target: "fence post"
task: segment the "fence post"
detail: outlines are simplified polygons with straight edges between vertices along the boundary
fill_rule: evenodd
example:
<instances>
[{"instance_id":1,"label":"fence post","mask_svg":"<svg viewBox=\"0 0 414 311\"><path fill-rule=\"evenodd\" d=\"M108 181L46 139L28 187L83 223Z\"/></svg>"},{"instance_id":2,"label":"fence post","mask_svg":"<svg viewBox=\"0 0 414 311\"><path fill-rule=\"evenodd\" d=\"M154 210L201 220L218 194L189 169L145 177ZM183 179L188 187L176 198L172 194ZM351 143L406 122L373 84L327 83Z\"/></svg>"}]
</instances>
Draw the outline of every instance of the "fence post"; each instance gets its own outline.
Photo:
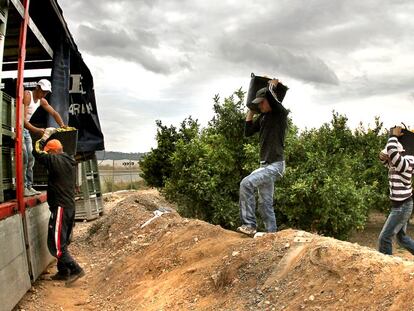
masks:
<instances>
[{"instance_id":1,"label":"fence post","mask_svg":"<svg viewBox=\"0 0 414 311\"><path fill-rule=\"evenodd\" d=\"M113 164L112 173L112 177L111 192L111 197L113 193L114 183L114 175L115 165L115 161L113 158Z\"/></svg>"},{"instance_id":2,"label":"fence post","mask_svg":"<svg viewBox=\"0 0 414 311\"><path fill-rule=\"evenodd\" d=\"M130 183L130 190L132 190L132 165L131 161L132 153L130 153L129 160L129 167Z\"/></svg>"}]
</instances>

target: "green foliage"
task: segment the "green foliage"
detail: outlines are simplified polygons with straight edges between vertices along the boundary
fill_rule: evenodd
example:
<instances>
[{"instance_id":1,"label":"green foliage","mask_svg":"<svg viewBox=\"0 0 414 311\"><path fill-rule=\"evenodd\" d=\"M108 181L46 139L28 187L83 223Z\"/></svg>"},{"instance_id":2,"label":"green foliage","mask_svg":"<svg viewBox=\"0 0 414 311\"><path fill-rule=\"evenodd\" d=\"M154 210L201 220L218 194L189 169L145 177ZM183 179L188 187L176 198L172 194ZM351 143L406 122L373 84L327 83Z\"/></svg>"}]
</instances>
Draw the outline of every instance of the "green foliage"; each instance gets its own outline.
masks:
<instances>
[{"instance_id":1,"label":"green foliage","mask_svg":"<svg viewBox=\"0 0 414 311\"><path fill-rule=\"evenodd\" d=\"M307 130L297 135L288 137L286 155L287 167L285 176L276 188L277 213L288 225L345 239L350 230L364 226L369 209L377 206L387 199L384 191L387 187L383 185L386 172L378 160L379 150L385 145L381 143L383 138L379 133L382 125L377 124L374 130L364 131L360 128L355 134L346 126L347 118L334 112L331 124L325 124L318 129ZM379 189L379 185L384 186L385 189Z\"/></svg>"},{"instance_id":2,"label":"green foliage","mask_svg":"<svg viewBox=\"0 0 414 311\"><path fill-rule=\"evenodd\" d=\"M238 184L246 173L243 169L243 164L245 160L243 149L246 140L243 133L244 125L244 115L242 108L244 94L240 89L232 96L225 99L223 105L219 105L219 96L214 97L214 117L207 128L202 131L189 142L179 141L171 158L174 170L165 185L164 190L166 197L179 203L179 210L184 216L200 218L227 227L235 227L238 222Z\"/></svg>"},{"instance_id":3,"label":"green foliage","mask_svg":"<svg viewBox=\"0 0 414 311\"><path fill-rule=\"evenodd\" d=\"M383 128L383 125L377 117L375 120L375 127L371 129L366 129L361 125L356 129L354 134L355 144L355 150L357 150L358 165L356 182L360 184L368 184L374 188L369 203L369 209L375 209L383 211L387 211L389 206L388 193L388 177L387 172L383 165L378 160L379 151L385 147L388 136Z\"/></svg>"},{"instance_id":4,"label":"green foliage","mask_svg":"<svg viewBox=\"0 0 414 311\"><path fill-rule=\"evenodd\" d=\"M186 143L191 141L192 137L196 136L199 130L199 123L190 117L181 122L181 126L178 130L173 126L168 127L163 125L160 120L155 121L158 129L156 137L157 143L157 148L153 149L147 154L143 158L140 162L140 166L142 170L142 176L149 186L158 187L163 187L165 180L169 178L173 169L171 162L171 157L176 148L176 143L180 140Z\"/></svg>"},{"instance_id":5,"label":"green foliage","mask_svg":"<svg viewBox=\"0 0 414 311\"><path fill-rule=\"evenodd\" d=\"M353 132L348 126L346 117L334 112L330 123L324 124L319 128L301 131L289 120L289 129L287 134L285 154L287 166L284 178L277 182L275 193L275 207L278 223L337 237L344 239L351 230L364 227L369 209L387 207L387 173L378 160L378 153L385 145L386 135L382 128L382 123L376 118L374 129L366 129L361 125ZM199 125L190 118L183 122L180 129L162 126L161 122L157 122L158 130L157 137L158 147L150 152L141 164L147 183L151 185L164 186L163 191L167 198L178 203L180 213L187 217L195 217L229 228L235 228L239 223L239 184L242 178L258 167L259 155L258 136L244 138L245 109L243 103L244 94L241 89L221 102L218 94L214 98L214 116L206 128L200 130Z\"/></svg>"}]
</instances>

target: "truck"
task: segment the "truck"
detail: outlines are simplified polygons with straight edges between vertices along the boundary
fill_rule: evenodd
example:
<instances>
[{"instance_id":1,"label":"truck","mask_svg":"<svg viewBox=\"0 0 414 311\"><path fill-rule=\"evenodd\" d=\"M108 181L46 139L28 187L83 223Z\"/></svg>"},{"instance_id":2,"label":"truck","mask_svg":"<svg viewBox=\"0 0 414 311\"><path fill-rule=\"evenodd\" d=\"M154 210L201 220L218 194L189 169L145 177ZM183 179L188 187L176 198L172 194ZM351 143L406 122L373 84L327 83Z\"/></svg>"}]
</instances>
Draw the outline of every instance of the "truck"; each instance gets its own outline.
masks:
<instances>
[{"instance_id":1,"label":"truck","mask_svg":"<svg viewBox=\"0 0 414 311\"><path fill-rule=\"evenodd\" d=\"M103 202L100 188L98 167L95 152L104 149L104 139L99 122L92 75L84 61L72 36L57 0L0 0L0 58L2 62L0 92L1 147L0 177L0 311L12 310L36 280L53 260L47 248L47 231L49 214L46 189L47 181L47 173L43 167L37 165L34 170L34 187L42 193L29 197L24 197L23 160L22 148L23 144L23 98L24 90L35 86L38 79L47 78L52 82L52 92L48 101L61 116L66 124L77 129L77 148L75 156L78 164L78 175L76 203L76 218L89 220L98 217L103 213ZM53 120L39 110L32 116L34 122L43 127L57 127Z\"/></svg>"}]
</instances>

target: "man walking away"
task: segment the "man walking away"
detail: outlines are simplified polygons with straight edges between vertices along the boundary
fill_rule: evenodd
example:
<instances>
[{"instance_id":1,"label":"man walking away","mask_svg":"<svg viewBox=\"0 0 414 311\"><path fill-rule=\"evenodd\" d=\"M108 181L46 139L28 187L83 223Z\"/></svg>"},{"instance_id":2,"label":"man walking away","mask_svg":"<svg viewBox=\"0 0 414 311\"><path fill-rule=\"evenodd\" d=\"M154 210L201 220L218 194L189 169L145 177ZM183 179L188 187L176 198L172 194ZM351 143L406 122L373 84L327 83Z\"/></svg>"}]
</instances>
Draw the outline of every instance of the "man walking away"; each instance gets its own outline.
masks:
<instances>
[{"instance_id":1,"label":"man walking away","mask_svg":"<svg viewBox=\"0 0 414 311\"><path fill-rule=\"evenodd\" d=\"M391 206L391 211L385 223L379 236L379 251L385 254L392 255L392 237L397 236L397 242L411 253L414 254L414 241L406 234L408 222L412 213L413 206L411 182L414 166L414 156L405 155L403 147L397 139L402 135L401 131L401 127L396 127L391 129L391 134L385 149L380 154L380 159L384 165L388 168L388 173L390 194Z\"/></svg>"},{"instance_id":2,"label":"man walking away","mask_svg":"<svg viewBox=\"0 0 414 311\"><path fill-rule=\"evenodd\" d=\"M252 236L256 233L257 227L255 214L256 208L255 191L258 190L259 199L258 206L267 232L276 232L277 228L275 213L273 207L273 203L274 185L275 181L283 176L285 168L284 155L284 143L287 126L287 118L288 112L269 90L276 87L278 80L271 80L269 88L265 87L256 92L256 97L252 102L257 105L261 113L253 122L253 117L256 112L251 110L247 113L245 127L245 136L250 136L259 131L260 147L260 167L242 180L240 184L239 205L242 225L236 230L247 235Z\"/></svg>"},{"instance_id":3,"label":"man walking away","mask_svg":"<svg viewBox=\"0 0 414 311\"><path fill-rule=\"evenodd\" d=\"M73 225L75 216L75 204L74 195L76 179L76 163L74 159L63 151L62 145L59 140L54 139L44 143L56 129L48 128L42 138L36 142L33 154L37 160L47 168L48 172L48 181L47 198L51 214L49 222L48 237L48 247L51 254L57 258L57 268L58 272L51 278L54 280L65 280L67 286L86 274L84 271L69 253L68 246Z\"/></svg>"}]
</instances>

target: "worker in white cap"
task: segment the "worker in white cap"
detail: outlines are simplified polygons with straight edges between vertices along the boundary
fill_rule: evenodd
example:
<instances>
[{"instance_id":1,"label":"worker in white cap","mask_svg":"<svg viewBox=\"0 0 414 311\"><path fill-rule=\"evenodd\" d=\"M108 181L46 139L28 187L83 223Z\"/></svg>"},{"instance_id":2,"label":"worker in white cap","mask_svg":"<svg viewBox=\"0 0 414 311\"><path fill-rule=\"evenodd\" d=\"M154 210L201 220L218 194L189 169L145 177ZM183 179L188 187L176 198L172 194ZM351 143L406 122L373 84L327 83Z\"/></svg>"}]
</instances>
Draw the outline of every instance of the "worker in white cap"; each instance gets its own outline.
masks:
<instances>
[{"instance_id":1,"label":"worker in white cap","mask_svg":"<svg viewBox=\"0 0 414 311\"><path fill-rule=\"evenodd\" d=\"M37 137L41 137L44 133L44 128L39 128L30 123L31 118L35 112L40 106L55 119L56 123L61 127L66 127L61 117L57 111L55 111L45 98L48 93L52 92L52 89L50 81L46 79L42 79L37 82L36 88L32 91L26 90L24 94L23 102L24 106L24 129L23 133L24 139L23 150L24 172L24 196L30 196L40 194L37 190L33 189L33 172L34 158L32 154L32 149L33 151L31 134Z\"/></svg>"}]
</instances>

